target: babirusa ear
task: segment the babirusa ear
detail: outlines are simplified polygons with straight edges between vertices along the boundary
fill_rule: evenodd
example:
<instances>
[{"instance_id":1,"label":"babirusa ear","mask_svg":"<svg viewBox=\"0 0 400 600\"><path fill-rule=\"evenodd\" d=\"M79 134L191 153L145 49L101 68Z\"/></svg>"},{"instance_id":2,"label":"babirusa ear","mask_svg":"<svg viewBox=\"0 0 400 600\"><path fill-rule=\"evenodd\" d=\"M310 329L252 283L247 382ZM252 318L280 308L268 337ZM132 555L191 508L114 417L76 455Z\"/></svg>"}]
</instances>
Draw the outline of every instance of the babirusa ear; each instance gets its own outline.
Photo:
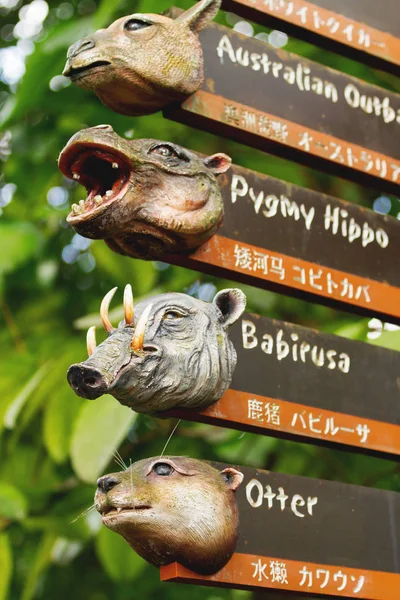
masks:
<instances>
[{"instance_id":1,"label":"babirusa ear","mask_svg":"<svg viewBox=\"0 0 400 600\"><path fill-rule=\"evenodd\" d=\"M221 0L201 0L192 7L177 17L176 22L186 24L193 31L198 32L204 28L216 15L221 5Z\"/></svg>"},{"instance_id":2,"label":"babirusa ear","mask_svg":"<svg viewBox=\"0 0 400 600\"><path fill-rule=\"evenodd\" d=\"M223 290L217 293L213 300L213 304L217 307L221 315L221 320L224 328L228 327L234 323L242 314L246 306L246 295L239 289L234 288Z\"/></svg>"},{"instance_id":3,"label":"babirusa ear","mask_svg":"<svg viewBox=\"0 0 400 600\"><path fill-rule=\"evenodd\" d=\"M232 161L230 157L225 154L221 153L217 153L204 159L203 161L207 168L208 168L215 174L220 174L226 172L230 168Z\"/></svg>"},{"instance_id":4,"label":"babirusa ear","mask_svg":"<svg viewBox=\"0 0 400 600\"><path fill-rule=\"evenodd\" d=\"M228 467L223 470L220 473L228 488L235 492L239 487L243 480L244 476L241 472L231 467Z\"/></svg>"}]
</instances>

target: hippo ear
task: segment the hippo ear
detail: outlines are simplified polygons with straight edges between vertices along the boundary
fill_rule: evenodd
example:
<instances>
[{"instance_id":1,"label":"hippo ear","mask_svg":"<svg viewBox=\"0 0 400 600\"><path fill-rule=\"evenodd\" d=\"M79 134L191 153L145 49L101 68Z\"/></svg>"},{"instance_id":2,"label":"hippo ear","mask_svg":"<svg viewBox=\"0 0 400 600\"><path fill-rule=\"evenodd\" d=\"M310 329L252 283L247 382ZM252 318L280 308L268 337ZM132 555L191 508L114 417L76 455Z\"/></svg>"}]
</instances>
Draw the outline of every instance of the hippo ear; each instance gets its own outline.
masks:
<instances>
[{"instance_id":1,"label":"hippo ear","mask_svg":"<svg viewBox=\"0 0 400 600\"><path fill-rule=\"evenodd\" d=\"M223 290L217 293L213 300L214 307L216 306L221 314L221 320L224 328L228 327L234 323L242 314L246 306L246 295L239 289L234 288Z\"/></svg>"},{"instance_id":2,"label":"hippo ear","mask_svg":"<svg viewBox=\"0 0 400 600\"><path fill-rule=\"evenodd\" d=\"M239 487L243 480L244 476L241 472L231 467L228 467L221 471L220 474L222 477L228 488L235 492Z\"/></svg>"},{"instance_id":3,"label":"hippo ear","mask_svg":"<svg viewBox=\"0 0 400 600\"><path fill-rule=\"evenodd\" d=\"M200 0L196 4L176 18L175 22L186 24L192 31L197 32L204 28L216 15L221 5L221 0Z\"/></svg>"},{"instance_id":4,"label":"hippo ear","mask_svg":"<svg viewBox=\"0 0 400 600\"><path fill-rule=\"evenodd\" d=\"M232 161L230 157L225 154L221 153L217 153L204 159L203 161L207 168L208 168L215 174L220 174L226 172L230 168Z\"/></svg>"}]
</instances>

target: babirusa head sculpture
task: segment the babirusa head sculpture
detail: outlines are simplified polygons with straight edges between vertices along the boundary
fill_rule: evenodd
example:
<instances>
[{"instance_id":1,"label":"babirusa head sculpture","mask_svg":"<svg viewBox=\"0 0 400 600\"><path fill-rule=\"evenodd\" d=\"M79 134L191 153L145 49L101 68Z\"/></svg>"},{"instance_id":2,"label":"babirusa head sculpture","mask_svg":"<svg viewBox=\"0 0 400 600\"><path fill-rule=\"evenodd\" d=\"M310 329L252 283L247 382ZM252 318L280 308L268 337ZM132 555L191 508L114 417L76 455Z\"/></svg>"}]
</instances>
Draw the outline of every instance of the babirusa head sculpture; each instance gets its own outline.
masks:
<instances>
[{"instance_id":1,"label":"babirusa head sculpture","mask_svg":"<svg viewBox=\"0 0 400 600\"><path fill-rule=\"evenodd\" d=\"M91 400L107 393L112 395L120 402L138 412L147 413L161 412L173 408L202 409L218 400L229 387L236 364L236 352L228 336L228 329L243 313L247 301L240 289L228 289L218 292L210 304L182 293L166 293L141 301L134 310L131 286L127 285L124 294L124 321L115 329L109 320L108 311L111 300L117 288L110 291L103 299L100 310L102 321L109 336L97 347L94 328L89 328L87 340L89 358L85 361L71 366L67 375L68 382L78 395Z\"/></svg>"},{"instance_id":2,"label":"babirusa head sculpture","mask_svg":"<svg viewBox=\"0 0 400 600\"><path fill-rule=\"evenodd\" d=\"M59 159L59 167L63 174L84 186L88 196L73 206L66 220L82 236L103 240L116 252L138 258L164 260L166 254L186 253L192 251L205 242L216 232L223 218L223 203L217 177L229 169L232 160L226 155L219 153L203 158L173 143L150 139L127 140L117 135L109 125L101 125L79 131L71 138L61 153Z\"/></svg>"},{"instance_id":3,"label":"babirusa head sculpture","mask_svg":"<svg viewBox=\"0 0 400 600\"><path fill-rule=\"evenodd\" d=\"M203 574L212 574L220 570L229 560L235 550L238 532L238 511L235 494L243 479L243 474L231 466L219 471L205 462L185 457L174 456L160 458L156 457L138 461L122 472L109 474L99 478L94 506L101 515L104 525L122 536L135 551L146 560L157 567L177 561L193 571Z\"/></svg>"},{"instance_id":4,"label":"babirusa head sculpture","mask_svg":"<svg viewBox=\"0 0 400 600\"><path fill-rule=\"evenodd\" d=\"M204 76L202 48L198 38L198 33L217 14L222 0L200 0L197 4L174 19L162 15L152 14L134 14L118 19L106 29L99 30L92 35L77 42L69 48L66 65L63 74L68 77L77 85L86 89L93 90L104 104L113 111L128 115L142 115L156 112L172 102L181 100L198 90L202 84Z\"/></svg>"}]
</instances>

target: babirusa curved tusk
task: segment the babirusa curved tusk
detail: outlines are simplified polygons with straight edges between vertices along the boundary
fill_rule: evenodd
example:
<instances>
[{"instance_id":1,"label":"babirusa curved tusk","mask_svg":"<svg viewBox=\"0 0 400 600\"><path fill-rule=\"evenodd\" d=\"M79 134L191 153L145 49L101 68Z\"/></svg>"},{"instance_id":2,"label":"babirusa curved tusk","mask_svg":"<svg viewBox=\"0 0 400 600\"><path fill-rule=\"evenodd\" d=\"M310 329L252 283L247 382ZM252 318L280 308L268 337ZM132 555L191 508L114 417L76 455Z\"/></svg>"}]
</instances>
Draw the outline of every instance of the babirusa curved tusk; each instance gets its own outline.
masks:
<instances>
[{"instance_id":1,"label":"babirusa curved tusk","mask_svg":"<svg viewBox=\"0 0 400 600\"><path fill-rule=\"evenodd\" d=\"M109 306L112 299L115 293L118 288L116 286L106 294L101 303L100 310L100 314L104 327L108 333L111 333L114 329L109 319L108 314Z\"/></svg>"},{"instance_id":2,"label":"babirusa curved tusk","mask_svg":"<svg viewBox=\"0 0 400 600\"><path fill-rule=\"evenodd\" d=\"M93 326L88 329L86 341L87 341L87 347L88 355L91 356L96 348L97 344L96 343L96 328L97 327Z\"/></svg>"},{"instance_id":3,"label":"babirusa curved tusk","mask_svg":"<svg viewBox=\"0 0 400 600\"><path fill-rule=\"evenodd\" d=\"M124 291L124 297L123 301L124 311L125 325L129 325L133 324L134 320L134 310L133 297L132 288L130 284L126 284Z\"/></svg>"},{"instance_id":4,"label":"babirusa curved tusk","mask_svg":"<svg viewBox=\"0 0 400 600\"><path fill-rule=\"evenodd\" d=\"M144 338L146 326L147 322L153 306L153 304L149 304L143 311L138 321L136 326L134 335L131 344L131 349L135 352L141 352L143 348Z\"/></svg>"}]
</instances>

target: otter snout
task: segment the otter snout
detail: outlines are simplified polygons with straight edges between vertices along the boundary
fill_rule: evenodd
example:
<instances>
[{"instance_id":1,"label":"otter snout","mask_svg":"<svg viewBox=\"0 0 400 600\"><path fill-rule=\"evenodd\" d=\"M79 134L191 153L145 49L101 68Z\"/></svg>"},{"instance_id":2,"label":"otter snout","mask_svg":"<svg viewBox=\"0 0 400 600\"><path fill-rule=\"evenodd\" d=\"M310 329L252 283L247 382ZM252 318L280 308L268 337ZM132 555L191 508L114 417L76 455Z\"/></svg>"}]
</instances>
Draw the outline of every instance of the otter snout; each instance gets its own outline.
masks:
<instances>
[{"instance_id":1,"label":"otter snout","mask_svg":"<svg viewBox=\"0 0 400 600\"><path fill-rule=\"evenodd\" d=\"M120 483L120 480L118 479L113 475L105 475L107 476L100 477L97 481L97 486L99 491L105 494L115 487L117 485Z\"/></svg>"},{"instance_id":2,"label":"otter snout","mask_svg":"<svg viewBox=\"0 0 400 600\"><path fill-rule=\"evenodd\" d=\"M88 366L83 363L71 365L67 373L67 379L70 385L77 395L87 399L96 399L107 391L108 386L102 373L98 369Z\"/></svg>"}]
</instances>

